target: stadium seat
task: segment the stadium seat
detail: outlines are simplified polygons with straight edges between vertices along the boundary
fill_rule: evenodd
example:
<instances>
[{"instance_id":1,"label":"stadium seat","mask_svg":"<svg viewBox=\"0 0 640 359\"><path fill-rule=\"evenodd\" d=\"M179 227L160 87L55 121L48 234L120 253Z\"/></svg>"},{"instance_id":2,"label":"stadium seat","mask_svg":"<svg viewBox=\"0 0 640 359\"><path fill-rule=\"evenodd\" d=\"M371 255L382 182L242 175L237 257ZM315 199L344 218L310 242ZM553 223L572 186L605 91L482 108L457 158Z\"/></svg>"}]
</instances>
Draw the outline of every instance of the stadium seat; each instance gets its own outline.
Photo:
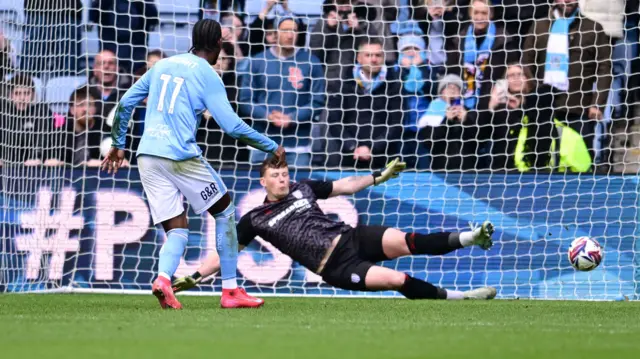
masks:
<instances>
[{"instance_id":1,"label":"stadium seat","mask_svg":"<svg viewBox=\"0 0 640 359\"><path fill-rule=\"evenodd\" d=\"M154 49L162 49L162 37L159 31L153 31L155 32L150 32L148 36L148 46L147 46L149 50Z\"/></svg>"},{"instance_id":2,"label":"stadium seat","mask_svg":"<svg viewBox=\"0 0 640 359\"><path fill-rule=\"evenodd\" d=\"M94 25L91 31L85 31L82 42L81 49L81 54L87 54L92 57L96 55L99 52L100 46L97 27Z\"/></svg>"},{"instance_id":3,"label":"stadium seat","mask_svg":"<svg viewBox=\"0 0 640 359\"><path fill-rule=\"evenodd\" d=\"M17 58L22 48L23 31L22 30L22 17L15 10L3 10L4 5L0 5L0 32L5 38L10 39L11 53L11 58L15 65L17 62Z\"/></svg>"},{"instance_id":4,"label":"stadium seat","mask_svg":"<svg viewBox=\"0 0 640 359\"><path fill-rule=\"evenodd\" d=\"M291 11L295 14L312 15L318 15L322 14L322 10L323 0L307 0L303 1L289 1L289 7ZM264 5L265 1L261 0L246 0L246 6L245 11L249 14L258 14L261 10Z\"/></svg>"},{"instance_id":5,"label":"stadium seat","mask_svg":"<svg viewBox=\"0 0 640 359\"><path fill-rule=\"evenodd\" d=\"M153 49L158 48L163 50L168 56L175 55L175 54L188 52L190 45L190 38L191 26L177 27L179 26L162 25L159 32L151 33L149 40L149 49Z\"/></svg>"},{"instance_id":6,"label":"stadium seat","mask_svg":"<svg viewBox=\"0 0 640 359\"><path fill-rule=\"evenodd\" d=\"M47 82L45 96L45 102L48 103L52 111L56 113L66 113L67 111L69 98L75 89L87 83L87 78L83 76L64 76L51 79Z\"/></svg>"},{"instance_id":7,"label":"stadium seat","mask_svg":"<svg viewBox=\"0 0 640 359\"><path fill-rule=\"evenodd\" d=\"M7 19L10 21L14 21L19 24L23 22L24 18L24 2L22 1L12 0L14 1L8 0L10 1L0 1L0 15L3 19Z\"/></svg>"},{"instance_id":8,"label":"stadium seat","mask_svg":"<svg viewBox=\"0 0 640 359\"><path fill-rule=\"evenodd\" d=\"M156 5L159 13L160 21L160 26L164 26L174 24L184 24L195 23L198 19L198 15L200 7L200 0L183 0L179 1L171 0L157 0Z\"/></svg>"},{"instance_id":9,"label":"stadium seat","mask_svg":"<svg viewBox=\"0 0 640 359\"><path fill-rule=\"evenodd\" d=\"M171 0L156 0L156 4L159 12L162 13L197 13L199 10L200 0L183 0L179 1Z\"/></svg>"}]
</instances>

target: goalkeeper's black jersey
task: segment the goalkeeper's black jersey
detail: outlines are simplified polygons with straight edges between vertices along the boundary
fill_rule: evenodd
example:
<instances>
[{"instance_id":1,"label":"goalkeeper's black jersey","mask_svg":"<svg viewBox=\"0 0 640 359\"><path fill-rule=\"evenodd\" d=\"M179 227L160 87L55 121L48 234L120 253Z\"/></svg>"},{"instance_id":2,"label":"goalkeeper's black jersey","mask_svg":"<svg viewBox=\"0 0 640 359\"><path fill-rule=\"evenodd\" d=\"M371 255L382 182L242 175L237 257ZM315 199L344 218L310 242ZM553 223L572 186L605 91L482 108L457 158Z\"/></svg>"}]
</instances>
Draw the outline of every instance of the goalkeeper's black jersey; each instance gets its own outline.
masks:
<instances>
[{"instance_id":1,"label":"goalkeeper's black jersey","mask_svg":"<svg viewBox=\"0 0 640 359\"><path fill-rule=\"evenodd\" d=\"M237 227L239 244L246 246L257 236L272 244L282 252L309 269L316 272L323 257L330 246L334 238L350 229L350 226L342 222L336 222L323 213L315 200L328 198L333 188L332 182L314 181L306 181L299 183L290 183L290 194L278 202L268 202L265 198L265 203L244 215L240 220Z\"/></svg>"}]
</instances>

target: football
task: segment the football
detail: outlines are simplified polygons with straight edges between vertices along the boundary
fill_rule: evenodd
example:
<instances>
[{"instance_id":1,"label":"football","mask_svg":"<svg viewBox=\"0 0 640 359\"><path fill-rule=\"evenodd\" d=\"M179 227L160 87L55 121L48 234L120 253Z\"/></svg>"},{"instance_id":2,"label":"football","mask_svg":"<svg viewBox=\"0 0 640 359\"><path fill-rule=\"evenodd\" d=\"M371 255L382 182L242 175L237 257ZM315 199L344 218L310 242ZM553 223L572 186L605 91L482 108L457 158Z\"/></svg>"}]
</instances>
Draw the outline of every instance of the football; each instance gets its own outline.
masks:
<instances>
[{"instance_id":1,"label":"football","mask_svg":"<svg viewBox=\"0 0 640 359\"><path fill-rule=\"evenodd\" d=\"M572 242L568 251L568 257L571 264L574 268L580 271L589 271L595 269L601 262L603 258L603 251L601 245L594 239L587 237L579 237Z\"/></svg>"}]
</instances>

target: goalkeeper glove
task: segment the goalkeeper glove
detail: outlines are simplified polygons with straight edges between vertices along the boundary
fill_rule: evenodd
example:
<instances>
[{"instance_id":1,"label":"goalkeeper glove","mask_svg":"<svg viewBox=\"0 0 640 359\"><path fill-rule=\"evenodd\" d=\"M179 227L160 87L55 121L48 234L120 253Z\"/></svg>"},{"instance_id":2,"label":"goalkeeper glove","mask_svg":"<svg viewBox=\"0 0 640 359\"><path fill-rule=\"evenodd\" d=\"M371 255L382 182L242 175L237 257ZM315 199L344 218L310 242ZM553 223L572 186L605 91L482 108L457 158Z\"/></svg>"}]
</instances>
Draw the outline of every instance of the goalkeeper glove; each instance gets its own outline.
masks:
<instances>
[{"instance_id":1,"label":"goalkeeper glove","mask_svg":"<svg viewBox=\"0 0 640 359\"><path fill-rule=\"evenodd\" d=\"M173 281L172 286L174 293L178 293L178 292L190 289L197 286L197 285L202 281L203 277L199 277L198 279L194 279L191 275L180 278L179 278Z\"/></svg>"},{"instance_id":2,"label":"goalkeeper glove","mask_svg":"<svg viewBox=\"0 0 640 359\"><path fill-rule=\"evenodd\" d=\"M393 178L397 178L400 172L404 171L406 167L406 162L400 162L399 158L395 158L395 159L387 164L384 170L380 171L376 171L372 174L374 178L374 185L378 185L383 183Z\"/></svg>"}]
</instances>

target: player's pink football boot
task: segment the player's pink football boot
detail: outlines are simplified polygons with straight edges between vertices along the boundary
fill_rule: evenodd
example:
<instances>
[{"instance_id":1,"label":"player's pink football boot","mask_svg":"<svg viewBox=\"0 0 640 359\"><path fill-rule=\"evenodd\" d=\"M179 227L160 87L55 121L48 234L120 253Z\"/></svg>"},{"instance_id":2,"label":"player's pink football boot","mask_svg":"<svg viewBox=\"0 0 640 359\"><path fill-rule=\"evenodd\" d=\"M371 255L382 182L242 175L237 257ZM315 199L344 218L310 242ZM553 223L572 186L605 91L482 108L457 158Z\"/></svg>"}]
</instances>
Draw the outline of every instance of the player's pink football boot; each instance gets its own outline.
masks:
<instances>
[{"instance_id":1,"label":"player's pink football boot","mask_svg":"<svg viewBox=\"0 0 640 359\"><path fill-rule=\"evenodd\" d=\"M162 309L170 308L175 309L182 309L182 305L177 299L174 294L171 285L171 281L164 277L160 276L154 281L152 288L152 292L157 298L159 302Z\"/></svg>"},{"instance_id":2,"label":"player's pink football boot","mask_svg":"<svg viewBox=\"0 0 640 359\"><path fill-rule=\"evenodd\" d=\"M264 304L264 300L259 298L253 297L247 294L245 290L241 288L238 288L230 290L228 289L223 289L220 303L222 308L256 308L260 307Z\"/></svg>"}]
</instances>

